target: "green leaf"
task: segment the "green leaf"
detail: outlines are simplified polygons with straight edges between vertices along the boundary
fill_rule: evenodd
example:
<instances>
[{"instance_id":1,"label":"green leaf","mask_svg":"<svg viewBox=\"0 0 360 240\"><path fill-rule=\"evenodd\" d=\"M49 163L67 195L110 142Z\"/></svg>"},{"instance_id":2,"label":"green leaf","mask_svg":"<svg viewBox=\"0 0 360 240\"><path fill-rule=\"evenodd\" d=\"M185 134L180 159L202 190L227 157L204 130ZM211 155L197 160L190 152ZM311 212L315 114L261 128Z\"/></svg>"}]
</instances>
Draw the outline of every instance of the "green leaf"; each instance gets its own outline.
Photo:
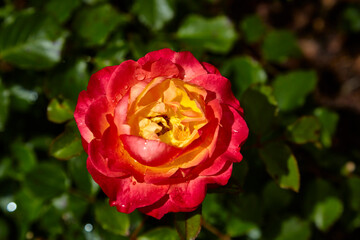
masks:
<instances>
[{"instance_id":1,"label":"green leaf","mask_svg":"<svg viewBox=\"0 0 360 240\"><path fill-rule=\"evenodd\" d=\"M289 111L302 106L304 103L307 95L312 91L313 91L316 85L317 79L316 73L313 71L295 71L284 75L277 76L273 83L274 95L278 103L279 109L283 111Z\"/></svg>"},{"instance_id":2,"label":"green leaf","mask_svg":"<svg viewBox=\"0 0 360 240\"><path fill-rule=\"evenodd\" d=\"M14 197L14 201L17 205L17 209L14 213L19 222L26 223L26 224L31 223L35 221L40 217L41 213L41 209L42 209L44 205L42 200L38 198L33 196L30 192L26 191L26 189L20 189L22 190L18 191Z\"/></svg>"},{"instance_id":3,"label":"green leaf","mask_svg":"<svg viewBox=\"0 0 360 240\"><path fill-rule=\"evenodd\" d=\"M290 140L298 144L304 144L308 142L315 142L319 139L320 125L318 119L312 116L305 116L298 119L292 124L287 127L288 132L290 137Z\"/></svg>"},{"instance_id":4,"label":"green leaf","mask_svg":"<svg viewBox=\"0 0 360 240\"><path fill-rule=\"evenodd\" d=\"M62 213L57 209L53 206L48 206L44 211L44 212L43 216L39 219L39 223L38 224L42 230L48 233L48 235L60 235L64 230L62 224L63 220L62 219ZM67 217L65 219L69 217L67 215Z\"/></svg>"},{"instance_id":5,"label":"green leaf","mask_svg":"<svg viewBox=\"0 0 360 240\"><path fill-rule=\"evenodd\" d=\"M195 15L191 15L185 19L177 32L178 39L184 42L190 46L195 49L201 49L208 50L215 53L227 53L232 49L233 45L237 38L237 35L233 25L229 19L225 16L220 16L213 18L208 19L201 16Z\"/></svg>"},{"instance_id":6,"label":"green leaf","mask_svg":"<svg viewBox=\"0 0 360 240\"><path fill-rule=\"evenodd\" d=\"M130 222L129 217L127 214L123 213L117 211L115 207L110 207L109 204L105 203L100 203L95 206L95 215L96 221L100 224L102 228L116 234L124 236L128 236L129 234Z\"/></svg>"},{"instance_id":7,"label":"green leaf","mask_svg":"<svg viewBox=\"0 0 360 240\"><path fill-rule=\"evenodd\" d=\"M234 208L231 210L229 210L227 218L225 219L226 227L226 232L232 237L236 237L246 235L250 235L258 236L254 239L258 239L261 235L261 230L259 227L261 222L262 216L262 209L261 204L258 197L254 194L247 195L243 195L234 201Z\"/></svg>"},{"instance_id":8,"label":"green leaf","mask_svg":"<svg viewBox=\"0 0 360 240\"><path fill-rule=\"evenodd\" d=\"M45 92L50 99L55 98L66 99L70 101L74 104L76 103L80 92L86 89L90 77L87 68L88 66L86 61L82 59L75 59L70 61L65 64L63 64L54 70L45 83Z\"/></svg>"},{"instance_id":9,"label":"green leaf","mask_svg":"<svg viewBox=\"0 0 360 240\"><path fill-rule=\"evenodd\" d=\"M249 167L247 162L246 161L242 161L241 163L233 165L233 169L232 178L236 180L236 183L242 187L244 185L247 174L249 170Z\"/></svg>"},{"instance_id":10,"label":"green leaf","mask_svg":"<svg viewBox=\"0 0 360 240\"><path fill-rule=\"evenodd\" d=\"M87 210L87 208L88 202L83 198L76 195L70 194L64 194L59 197L52 200L52 206L53 206L59 211L63 214L67 214L68 217L67 217L66 221L81 221L83 216Z\"/></svg>"},{"instance_id":11,"label":"green leaf","mask_svg":"<svg viewBox=\"0 0 360 240\"><path fill-rule=\"evenodd\" d=\"M166 227L161 227L149 231L143 234L136 239L141 240L160 240L158 239L165 240L178 240L179 238L178 234L177 234L176 230Z\"/></svg>"},{"instance_id":12,"label":"green leaf","mask_svg":"<svg viewBox=\"0 0 360 240\"><path fill-rule=\"evenodd\" d=\"M80 6L81 2L81 0L50 0L52 1L48 1L45 7L46 12L51 16L55 18L59 23L63 23L71 17L71 15L76 8Z\"/></svg>"},{"instance_id":13,"label":"green leaf","mask_svg":"<svg viewBox=\"0 0 360 240\"><path fill-rule=\"evenodd\" d=\"M292 153L289 147L283 143L279 142L273 142L260 149L260 155L264 162L267 170L270 175L281 188L290 189L298 193L300 186L300 175L297 162L295 157Z\"/></svg>"},{"instance_id":14,"label":"green leaf","mask_svg":"<svg viewBox=\"0 0 360 240\"><path fill-rule=\"evenodd\" d=\"M244 34L245 40L249 43L259 42L265 33L266 29L266 27L262 20L261 20L259 16L255 15L252 15L247 17L242 21L240 26L242 31Z\"/></svg>"},{"instance_id":15,"label":"green leaf","mask_svg":"<svg viewBox=\"0 0 360 240\"><path fill-rule=\"evenodd\" d=\"M267 76L265 72L262 68L260 64L248 56L238 57L229 60L225 62L220 72L226 77L231 80L233 84L233 88L237 97L240 98L245 91L253 84L258 83L265 83L267 79Z\"/></svg>"},{"instance_id":16,"label":"green leaf","mask_svg":"<svg viewBox=\"0 0 360 240\"><path fill-rule=\"evenodd\" d=\"M360 213L357 213L351 220L350 224L347 225L347 228L350 230L348 231L352 231L359 228L360 226Z\"/></svg>"},{"instance_id":17,"label":"green leaf","mask_svg":"<svg viewBox=\"0 0 360 240\"><path fill-rule=\"evenodd\" d=\"M273 88L270 86L262 84L258 85L255 85L254 88L255 89L259 91L263 94L268 98L269 103L275 106L277 106L278 103L277 102L274 95L273 94Z\"/></svg>"},{"instance_id":18,"label":"green leaf","mask_svg":"<svg viewBox=\"0 0 360 240\"><path fill-rule=\"evenodd\" d=\"M5 129L5 125L8 117L9 111L10 98L10 94L3 84L1 78L0 79L0 132L4 131Z\"/></svg>"},{"instance_id":19,"label":"green leaf","mask_svg":"<svg viewBox=\"0 0 360 240\"><path fill-rule=\"evenodd\" d=\"M309 219L313 221L318 229L325 232L339 219L343 211L343 204L337 195L339 194L336 190L329 182L322 179L316 179L309 186L306 193L306 197L304 202L305 206L305 211L308 213Z\"/></svg>"},{"instance_id":20,"label":"green leaf","mask_svg":"<svg viewBox=\"0 0 360 240\"><path fill-rule=\"evenodd\" d=\"M360 183L360 178L358 177L349 177L351 178L347 179L347 185L349 189L349 205L352 209L358 211L360 214L360 187L359 189Z\"/></svg>"},{"instance_id":21,"label":"green leaf","mask_svg":"<svg viewBox=\"0 0 360 240\"><path fill-rule=\"evenodd\" d=\"M255 223L242 220L242 219L234 217L231 217L228 219L226 231L231 237L237 237L241 236L254 234L262 236L261 235L261 231ZM257 239L259 238L254 238Z\"/></svg>"},{"instance_id":22,"label":"green leaf","mask_svg":"<svg viewBox=\"0 0 360 240\"><path fill-rule=\"evenodd\" d=\"M56 138L55 138L50 147L50 152L51 156L61 160L67 160L75 156L80 154L83 150L81 139L80 135L76 126L75 121L70 121L66 126L65 131Z\"/></svg>"},{"instance_id":23,"label":"green leaf","mask_svg":"<svg viewBox=\"0 0 360 240\"><path fill-rule=\"evenodd\" d=\"M107 1L105 0L82 0L83 2L89 5L94 5Z\"/></svg>"},{"instance_id":24,"label":"green leaf","mask_svg":"<svg viewBox=\"0 0 360 240\"><path fill-rule=\"evenodd\" d=\"M74 107L70 101L66 100L62 101L61 103L55 98L50 101L50 102L47 108L47 117L49 121L56 123L63 123L73 118L74 111Z\"/></svg>"},{"instance_id":25,"label":"green leaf","mask_svg":"<svg viewBox=\"0 0 360 240\"><path fill-rule=\"evenodd\" d=\"M28 110L38 99L38 92L33 90L27 89L20 85L15 85L10 88L10 96L11 106L12 108L23 112Z\"/></svg>"},{"instance_id":26,"label":"green leaf","mask_svg":"<svg viewBox=\"0 0 360 240\"><path fill-rule=\"evenodd\" d=\"M126 60L126 57L130 50L129 48L129 44L124 40L124 36L121 35L123 34L117 34L115 40L111 41L107 44L105 48L99 51L98 52L94 60L95 63L97 67L97 69L101 69L105 67L110 66L118 65L122 62Z\"/></svg>"},{"instance_id":27,"label":"green leaf","mask_svg":"<svg viewBox=\"0 0 360 240\"><path fill-rule=\"evenodd\" d=\"M0 179L7 177L13 168L12 166L12 162L11 158L7 157L4 157L0 159Z\"/></svg>"},{"instance_id":28,"label":"green leaf","mask_svg":"<svg viewBox=\"0 0 360 240\"><path fill-rule=\"evenodd\" d=\"M29 140L28 145L32 147L34 150L38 150L46 152L49 150L50 145L52 141L52 137L48 135L38 135L40 136L35 136Z\"/></svg>"},{"instance_id":29,"label":"green leaf","mask_svg":"<svg viewBox=\"0 0 360 240\"><path fill-rule=\"evenodd\" d=\"M8 224L7 221L6 221L2 218L0 218L0 239L9 239L10 226L9 228Z\"/></svg>"},{"instance_id":30,"label":"green leaf","mask_svg":"<svg viewBox=\"0 0 360 240\"><path fill-rule=\"evenodd\" d=\"M283 63L291 57L298 57L300 54L300 52L295 35L291 32L286 30L275 30L268 33L265 37L262 47L263 54L266 60L277 63Z\"/></svg>"},{"instance_id":31,"label":"green leaf","mask_svg":"<svg viewBox=\"0 0 360 240\"><path fill-rule=\"evenodd\" d=\"M308 223L303 221L300 219L296 217L292 217L292 218L286 220L282 222L281 229L279 235L274 239L277 240L305 240L310 239L311 233L311 229Z\"/></svg>"},{"instance_id":32,"label":"green leaf","mask_svg":"<svg viewBox=\"0 0 360 240\"><path fill-rule=\"evenodd\" d=\"M277 184L272 181L269 181L266 185L263 191L262 196L263 202L263 206L266 211L266 212L277 213L284 209L286 209L289 205L292 199L292 196L290 192L286 190L280 188Z\"/></svg>"},{"instance_id":33,"label":"green leaf","mask_svg":"<svg viewBox=\"0 0 360 240\"><path fill-rule=\"evenodd\" d=\"M176 213L175 218L176 219L175 224L176 229L181 239L188 240L195 240L198 235L201 229L201 208L198 208L196 211L188 213Z\"/></svg>"},{"instance_id":34,"label":"green leaf","mask_svg":"<svg viewBox=\"0 0 360 240\"><path fill-rule=\"evenodd\" d=\"M162 29L165 23L171 20L174 16L174 6L173 0L136 0L134 4L133 11L138 17L141 23L142 23L151 29L156 31Z\"/></svg>"},{"instance_id":35,"label":"green leaf","mask_svg":"<svg viewBox=\"0 0 360 240\"><path fill-rule=\"evenodd\" d=\"M345 26L345 28L351 32L357 33L360 32L360 10L358 7L350 6L343 11L342 16L343 22Z\"/></svg>"},{"instance_id":36,"label":"green leaf","mask_svg":"<svg viewBox=\"0 0 360 240\"><path fill-rule=\"evenodd\" d=\"M69 165L68 165L71 175L71 176L76 185L78 189L86 193L87 194L91 194L93 191L91 179L90 175L87 170L86 165L87 156L84 152L79 156L77 156L71 159L70 158Z\"/></svg>"},{"instance_id":37,"label":"green leaf","mask_svg":"<svg viewBox=\"0 0 360 240\"><path fill-rule=\"evenodd\" d=\"M321 230L325 232L339 219L343 211L343 205L341 201L341 200L336 197L329 197L322 201L320 202L315 205L315 208L313 213L313 217L315 225Z\"/></svg>"},{"instance_id":38,"label":"green leaf","mask_svg":"<svg viewBox=\"0 0 360 240\"><path fill-rule=\"evenodd\" d=\"M61 60L61 53L67 33L59 27L52 19L38 14L31 14L27 13L17 16L15 20L9 24L4 23L0 31L0 59L4 60L17 66L20 68L38 70L49 69Z\"/></svg>"},{"instance_id":39,"label":"green leaf","mask_svg":"<svg viewBox=\"0 0 360 240\"><path fill-rule=\"evenodd\" d=\"M220 194L207 194L202 204L202 211L203 217L205 221L211 224L216 224L227 221L226 220L227 216L227 212L222 210L221 202L219 198Z\"/></svg>"},{"instance_id":40,"label":"green leaf","mask_svg":"<svg viewBox=\"0 0 360 240\"><path fill-rule=\"evenodd\" d=\"M83 8L77 13L73 22L73 26L74 30L81 38L85 40L84 45L87 46L103 45L107 39L110 34L116 29L119 24L125 22L125 17L121 15L117 11L114 7L109 4L102 4L89 7Z\"/></svg>"},{"instance_id":41,"label":"green leaf","mask_svg":"<svg viewBox=\"0 0 360 240\"><path fill-rule=\"evenodd\" d=\"M332 141L332 137L334 134L336 130L337 124L339 119L339 115L335 112L327 109L325 108L319 108L315 109L314 114L319 120L321 125L321 140L322 144L326 147L331 147Z\"/></svg>"},{"instance_id":42,"label":"green leaf","mask_svg":"<svg viewBox=\"0 0 360 240\"><path fill-rule=\"evenodd\" d=\"M276 107L270 103L267 97L262 93L256 90L252 89L248 89L243 95L241 102L244 112L245 119L251 131L257 134L264 134L271 129L271 127L274 121L276 111Z\"/></svg>"},{"instance_id":43,"label":"green leaf","mask_svg":"<svg viewBox=\"0 0 360 240\"><path fill-rule=\"evenodd\" d=\"M29 146L23 143L19 142L14 142L11 146L11 151L13 156L16 160L18 164L18 170L21 172L27 172L34 168L36 164L37 160L34 150Z\"/></svg>"},{"instance_id":44,"label":"green leaf","mask_svg":"<svg viewBox=\"0 0 360 240\"><path fill-rule=\"evenodd\" d=\"M62 169L58 166L54 164L46 163L40 163L34 168L26 175L26 180L24 183L26 188L35 196L39 198L48 199L52 198L61 194L66 191L68 185L66 176Z\"/></svg>"}]
</instances>

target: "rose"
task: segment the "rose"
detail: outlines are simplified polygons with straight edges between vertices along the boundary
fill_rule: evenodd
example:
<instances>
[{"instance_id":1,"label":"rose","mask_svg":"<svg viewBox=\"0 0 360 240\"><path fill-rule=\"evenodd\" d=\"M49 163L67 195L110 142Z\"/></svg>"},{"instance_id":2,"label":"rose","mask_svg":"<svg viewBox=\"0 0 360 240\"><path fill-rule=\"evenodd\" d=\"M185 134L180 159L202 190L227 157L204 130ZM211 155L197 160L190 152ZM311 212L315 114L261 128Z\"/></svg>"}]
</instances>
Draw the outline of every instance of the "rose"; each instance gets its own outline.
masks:
<instances>
[{"instance_id":1,"label":"rose","mask_svg":"<svg viewBox=\"0 0 360 240\"><path fill-rule=\"evenodd\" d=\"M240 146L248 136L248 129L242 116L243 111L231 91L230 83L213 65L198 62L190 52L175 52L169 49L151 52L136 62L131 60L126 61L117 66L107 67L92 75L86 91L80 93L74 116L82 137L84 148L88 154L87 167L91 175L110 199L109 203L121 212L130 213L135 209L159 219L168 212L193 211L203 202L208 186L225 185L230 177L233 163L241 161Z\"/></svg>"}]
</instances>

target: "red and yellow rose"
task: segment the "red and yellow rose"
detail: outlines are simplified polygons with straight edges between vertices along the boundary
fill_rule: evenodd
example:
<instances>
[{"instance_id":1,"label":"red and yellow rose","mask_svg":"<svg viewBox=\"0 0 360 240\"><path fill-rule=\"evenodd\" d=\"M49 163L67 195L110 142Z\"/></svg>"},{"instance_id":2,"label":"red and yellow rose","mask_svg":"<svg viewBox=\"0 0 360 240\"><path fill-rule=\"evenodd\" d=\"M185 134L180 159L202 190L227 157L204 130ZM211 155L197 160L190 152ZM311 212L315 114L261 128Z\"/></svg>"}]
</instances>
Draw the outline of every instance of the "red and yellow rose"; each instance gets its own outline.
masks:
<instances>
[{"instance_id":1,"label":"red and yellow rose","mask_svg":"<svg viewBox=\"0 0 360 240\"><path fill-rule=\"evenodd\" d=\"M128 60L117 66L107 67L92 75L87 90L80 93L75 113L75 118L81 134L84 148L88 154L87 165L89 172L110 199L110 204L116 207L120 212L129 213L136 209L159 219L167 212L194 211L204 199L208 185L225 185L230 177L233 163L241 161L240 147L247 137L248 129L242 116L243 110L232 93L229 80L222 76L213 65L198 62L190 52L174 52L168 48L150 53L136 61Z\"/></svg>"}]
</instances>

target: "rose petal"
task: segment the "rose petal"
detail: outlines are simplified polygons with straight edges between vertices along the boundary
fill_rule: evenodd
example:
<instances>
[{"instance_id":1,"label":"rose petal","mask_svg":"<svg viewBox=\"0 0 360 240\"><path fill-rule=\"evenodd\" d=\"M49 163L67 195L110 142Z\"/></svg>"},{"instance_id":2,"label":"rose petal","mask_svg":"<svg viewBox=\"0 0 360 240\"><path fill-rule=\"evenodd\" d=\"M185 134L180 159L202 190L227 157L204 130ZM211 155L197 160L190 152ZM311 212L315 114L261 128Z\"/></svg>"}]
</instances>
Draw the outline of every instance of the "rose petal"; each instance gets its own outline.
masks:
<instances>
[{"instance_id":1,"label":"rose petal","mask_svg":"<svg viewBox=\"0 0 360 240\"><path fill-rule=\"evenodd\" d=\"M148 140L141 137L130 135L120 135L121 141L122 141L127 152L140 163L149 166L157 166L162 165L172 160L172 158L178 154L182 150L162 142L154 140Z\"/></svg>"},{"instance_id":2,"label":"rose petal","mask_svg":"<svg viewBox=\"0 0 360 240\"><path fill-rule=\"evenodd\" d=\"M157 60L151 63L151 62L143 66L144 69L149 68L147 65L151 65L150 66L149 73L149 77L152 78L161 77L159 76L170 78L178 77L180 73L178 68L174 63L167 59L161 58Z\"/></svg>"},{"instance_id":3,"label":"rose petal","mask_svg":"<svg viewBox=\"0 0 360 240\"><path fill-rule=\"evenodd\" d=\"M190 83L201 86L202 87L209 91L216 93L216 98L220 100L222 102L229 105L240 109L240 105L238 100L237 100L233 94L231 89L231 85L230 81L226 78L220 75L212 74L208 74L206 75L202 75L195 78L190 81Z\"/></svg>"},{"instance_id":4,"label":"rose petal","mask_svg":"<svg viewBox=\"0 0 360 240\"><path fill-rule=\"evenodd\" d=\"M85 121L86 125L96 138L101 138L102 134L109 125L106 118L106 115L110 113L111 109L107 100L106 96L101 96L103 97L100 97L96 100L92 102L90 106L88 108L85 117Z\"/></svg>"},{"instance_id":5,"label":"rose petal","mask_svg":"<svg viewBox=\"0 0 360 240\"><path fill-rule=\"evenodd\" d=\"M96 99L98 96L105 95L105 91L108 83L113 73L119 66L118 65L116 66L112 66L106 67L93 74L92 75L90 79L87 87L87 91L90 97Z\"/></svg>"},{"instance_id":6,"label":"rose petal","mask_svg":"<svg viewBox=\"0 0 360 240\"><path fill-rule=\"evenodd\" d=\"M118 171L115 171L113 167L111 169L110 162L115 160L107 157L106 157L102 154L104 149L101 140L95 139L89 145L89 156L87 161L92 163L93 168L94 168L99 172L105 176L112 177L121 177L128 176L133 173L129 170L125 170L127 169L125 167ZM116 159L117 161L121 161L121 159Z\"/></svg>"},{"instance_id":7,"label":"rose petal","mask_svg":"<svg viewBox=\"0 0 360 240\"><path fill-rule=\"evenodd\" d=\"M109 202L111 206L116 206L119 212L129 213L133 211L137 208L148 206L154 203L163 197L167 193L169 186L167 185L157 185L137 182L133 177L121 178L108 177L104 175L97 171L92 162L88 160L87 163L87 168L90 173L95 181L97 182L104 192L109 198Z\"/></svg>"},{"instance_id":8,"label":"rose petal","mask_svg":"<svg viewBox=\"0 0 360 240\"><path fill-rule=\"evenodd\" d=\"M170 49L161 49L163 50L154 51L147 54L143 57L138 60L139 65L144 65L148 63L149 62L153 62L162 58L165 59L169 60L174 63L178 66L182 68L184 71L183 75L183 79L184 79L188 80L203 74L207 74L207 72L198 60L189 52L175 52Z\"/></svg>"},{"instance_id":9,"label":"rose petal","mask_svg":"<svg viewBox=\"0 0 360 240\"><path fill-rule=\"evenodd\" d=\"M222 109L223 116L219 133L217 140L216 149L212 157L206 164L200 165L193 171L200 173L198 174L205 176L209 175L213 175L219 172L227 162L239 162L242 160L242 156L240 153L240 145L244 142L248 135L249 130L243 118L236 109L229 106L223 106L223 111Z\"/></svg>"},{"instance_id":10,"label":"rose petal","mask_svg":"<svg viewBox=\"0 0 360 240\"><path fill-rule=\"evenodd\" d=\"M142 70L140 65L137 62L130 60L124 62L116 68L111 77L107 86L106 90L106 94L110 102L114 103L116 105L121 98L125 95L128 90L138 82L146 78L146 74L144 70Z\"/></svg>"},{"instance_id":11,"label":"rose petal","mask_svg":"<svg viewBox=\"0 0 360 240\"><path fill-rule=\"evenodd\" d=\"M127 123L126 121L127 117L127 111L129 104L129 91L119 102L115 108L114 111L114 122L117 127L119 135L124 134L130 134L130 127Z\"/></svg>"},{"instance_id":12,"label":"rose petal","mask_svg":"<svg viewBox=\"0 0 360 240\"><path fill-rule=\"evenodd\" d=\"M202 177L198 177L190 181L174 185L171 186L168 192L169 196L165 196L156 203L151 206L139 209L140 211L145 213L158 219L162 218L165 214L169 212L192 211L196 209L201 203L204 199L206 194L208 184L212 184L225 185L228 181L231 175L232 169L232 164L227 164L224 168L218 175L214 176Z\"/></svg>"},{"instance_id":13,"label":"rose petal","mask_svg":"<svg viewBox=\"0 0 360 240\"><path fill-rule=\"evenodd\" d=\"M81 135L84 140L82 144L86 146L94 137L93 134L88 127L85 122L85 117L89 107L93 101L89 98L88 94L86 91L82 91L79 95L77 104L75 109L74 116L76 122L79 129Z\"/></svg>"},{"instance_id":14,"label":"rose petal","mask_svg":"<svg viewBox=\"0 0 360 240\"><path fill-rule=\"evenodd\" d=\"M208 71L209 74L216 74L221 75L219 71L216 67L211 64L204 62L200 63L202 64L204 68Z\"/></svg>"},{"instance_id":15,"label":"rose petal","mask_svg":"<svg viewBox=\"0 0 360 240\"><path fill-rule=\"evenodd\" d=\"M143 91L147 86L148 84L147 82L141 81L132 87L129 92L129 101L128 103L130 107L136 99Z\"/></svg>"}]
</instances>

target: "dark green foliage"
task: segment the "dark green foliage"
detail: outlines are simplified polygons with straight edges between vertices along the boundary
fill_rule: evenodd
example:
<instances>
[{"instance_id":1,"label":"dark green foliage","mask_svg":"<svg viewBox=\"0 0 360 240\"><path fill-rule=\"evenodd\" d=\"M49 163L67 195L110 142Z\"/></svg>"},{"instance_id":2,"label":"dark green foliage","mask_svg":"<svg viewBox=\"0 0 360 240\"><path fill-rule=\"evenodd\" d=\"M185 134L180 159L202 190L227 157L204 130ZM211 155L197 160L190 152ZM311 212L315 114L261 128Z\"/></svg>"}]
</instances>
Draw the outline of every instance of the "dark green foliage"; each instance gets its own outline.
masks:
<instances>
[{"instance_id":1,"label":"dark green foliage","mask_svg":"<svg viewBox=\"0 0 360 240\"><path fill-rule=\"evenodd\" d=\"M5 0L0 3L0 239L67 239L71 240L132 239L144 240L227 239L303 240L318 239L358 239L360 234L360 151L359 82L360 62L359 57L360 7L353 1L291 1L147 0L125 1L95 0ZM250 131L249 138L241 148L242 162L234 164L232 177L226 186L209 189L203 204L195 212L166 214L160 221L136 211L127 215L109 206L108 199L86 170L86 158L73 115L79 93L86 88L91 74L104 67L118 64L127 59L137 60L148 52L169 47L176 51L191 51L200 61L214 64L231 82L234 93L244 110L244 116Z\"/></svg>"}]
</instances>

